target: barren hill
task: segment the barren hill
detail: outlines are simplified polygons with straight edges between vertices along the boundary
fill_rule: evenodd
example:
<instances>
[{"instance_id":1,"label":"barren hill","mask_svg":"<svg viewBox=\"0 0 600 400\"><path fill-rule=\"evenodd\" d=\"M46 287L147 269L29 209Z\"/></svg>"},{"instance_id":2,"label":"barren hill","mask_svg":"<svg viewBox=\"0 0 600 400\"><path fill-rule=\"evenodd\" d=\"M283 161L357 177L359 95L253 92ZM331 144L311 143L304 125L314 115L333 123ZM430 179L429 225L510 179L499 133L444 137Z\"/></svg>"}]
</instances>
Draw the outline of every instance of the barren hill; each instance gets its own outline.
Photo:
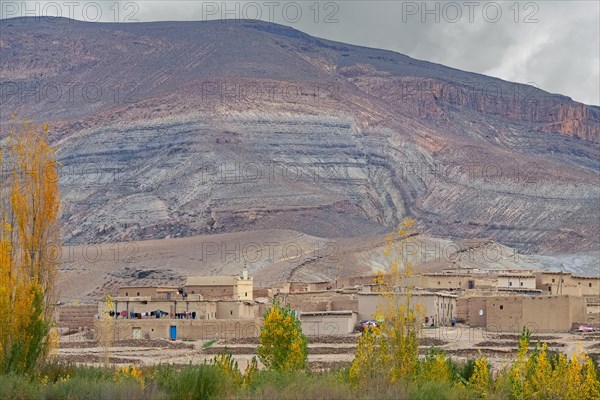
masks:
<instances>
[{"instance_id":1,"label":"barren hill","mask_svg":"<svg viewBox=\"0 0 600 400\"><path fill-rule=\"evenodd\" d=\"M597 250L600 224L600 182L599 178L600 110L542 90L410 58L401 54L318 39L284 26L255 21L167 22L124 24L88 23L61 19L2 19L0 42L1 123L6 123L10 113L50 123L63 165L61 184L64 196L64 239L70 244L190 237L198 235L269 229L292 230L317 237L357 238L383 234L408 214L418 219L422 232L452 239L486 238L531 253L550 254Z\"/></svg>"},{"instance_id":2,"label":"barren hill","mask_svg":"<svg viewBox=\"0 0 600 400\"><path fill-rule=\"evenodd\" d=\"M183 285L187 276L210 275L237 275L245 266L253 278L255 287L268 287L277 282L290 281L328 281L351 276L370 275L390 262L391 256L383 254L386 247L386 234L355 238L320 238L288 230L272 229L198 236L174 239L150 240L135 242L107 243L81 246L64 246L62 254L62 266L60 288L61 300L68 302L75 299L86 301L99 299L108 292L115 293L119 286L134 285ZM402 242L406 253L406 261L412 263L415 274L422 271L440 272L446 269L477 268L489 270L498 269L540 269L542 265L532 257L522 255L507 247L488 240L478 240L454 242L422 235L414 235Z\"/></svg>"}]
</instances>

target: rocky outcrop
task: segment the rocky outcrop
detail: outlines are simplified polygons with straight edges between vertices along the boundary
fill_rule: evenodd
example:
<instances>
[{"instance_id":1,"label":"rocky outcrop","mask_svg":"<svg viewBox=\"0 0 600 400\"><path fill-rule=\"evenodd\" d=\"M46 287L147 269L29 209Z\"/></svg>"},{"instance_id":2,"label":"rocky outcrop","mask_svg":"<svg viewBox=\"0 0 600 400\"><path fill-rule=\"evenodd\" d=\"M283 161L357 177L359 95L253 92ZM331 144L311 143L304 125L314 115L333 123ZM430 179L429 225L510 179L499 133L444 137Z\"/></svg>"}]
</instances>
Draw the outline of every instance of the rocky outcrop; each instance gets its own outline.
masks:
<instances>
[{"instance_id":1,"label":"rocky outcrop","mask_svg":"<svg viewBox=\"0 0 600 400\"><path fill-rule=\"evenodd\" d=\"M363 68L344 73L351 81L367 93L378 96L383 100L409 115L426 120L450 121L452 113L476 112L494 118L528 124L537 131L547 133L556 133L600 144L600 109L575 102L560 96L552 96L532 86L518 85L507 86L497 84L494 80L462 84L424 78L408 77L380 77L374 69Z\"/></svg>"}]
</instances>

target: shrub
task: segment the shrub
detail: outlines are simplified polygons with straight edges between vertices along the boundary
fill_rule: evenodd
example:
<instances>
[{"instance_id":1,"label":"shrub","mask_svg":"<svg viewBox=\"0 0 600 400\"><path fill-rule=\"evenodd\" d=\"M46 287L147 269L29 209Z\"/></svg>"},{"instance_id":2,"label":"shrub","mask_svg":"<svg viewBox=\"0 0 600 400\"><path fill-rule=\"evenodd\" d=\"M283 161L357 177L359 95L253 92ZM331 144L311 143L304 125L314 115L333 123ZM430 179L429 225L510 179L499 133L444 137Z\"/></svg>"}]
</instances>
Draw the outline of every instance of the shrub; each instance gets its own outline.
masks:
<instances>
[{"instance_id":1,"label":"shrub","mask_svg":"<svg viewBox=\"0 0 600 400\"><path fill-rule=\"evenodd\" d=\"M205 400L222 398L226 392L227 382L226 377L214 366L206 364L200 365L189 365L178 371L173 367L162 367L157 369L155 377L159 386L165 390L171 399L178 400Z\"/></svg>"},{"instance_id":2,"label":"shrub","mask_svg":"<svg viewBox=\"0 0 600 400\"><path fill-rule=\"evenodd\" d=\"M5 375L0 375L0 399L29 400L42 399L43 395L40 390L40 386L35 384L22 375L9 374Z\"/></svg>"},{"instance_id":3,"label":"shrub","mask_svg":"<svg viewBox=\"0 0 600 400\"><path fill-rule=\"evenodd\" d=\"M309 399L314 400L349 399L353 399L357 397L357 393L353 391L350 385L339 379L337 374L332 372L316 373L308 373L304 371L260 371L255 385L251 391L245 393L243 399L257 399L266 400L273 399L302 400Z\"/></svg>"}]
</instances>

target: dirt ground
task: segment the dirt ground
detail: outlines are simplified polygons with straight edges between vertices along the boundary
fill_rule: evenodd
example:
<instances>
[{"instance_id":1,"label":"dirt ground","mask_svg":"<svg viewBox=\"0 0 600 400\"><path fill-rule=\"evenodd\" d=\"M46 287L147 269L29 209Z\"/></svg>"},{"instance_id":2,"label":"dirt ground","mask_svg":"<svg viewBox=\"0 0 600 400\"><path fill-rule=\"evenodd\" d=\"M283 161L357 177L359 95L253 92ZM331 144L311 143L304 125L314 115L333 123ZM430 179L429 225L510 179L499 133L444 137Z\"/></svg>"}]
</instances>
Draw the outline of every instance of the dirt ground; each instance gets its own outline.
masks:
<instances>
[{"instance_id":1,"label":"dirt ground","mask_svg":"<svg viewBox=\"0 0 600 400\"><path fill-rule=\"evenodd\" d=\"M109 343L98 343L93 341L89 332L63 335L57 354L58 360L91 365L108 364L137 364L142 365L202 363L220 352L227 350L233 354L241 369L245 369L248 363L255 354L258 343L258 338L228 339L215 341L157 340L132 340ZM514 359L519 336L515 333L491 333L479 328L472 328L460 325L454 328L447 327L424 329L419 353L424 354L433 346L442 349L455 360L460 360L485 355L495 369L500 369L507 365ZM309 337L309 364L312 369L325 369L347 365L352 361L360 334L334 336L317 336ZM583 351L600 362L600 332L582 333L573 332L532 335L532 347L537 341L546 342L550 350L564 352L570 357L577 351Z\"/></svg>"}]
</instances>

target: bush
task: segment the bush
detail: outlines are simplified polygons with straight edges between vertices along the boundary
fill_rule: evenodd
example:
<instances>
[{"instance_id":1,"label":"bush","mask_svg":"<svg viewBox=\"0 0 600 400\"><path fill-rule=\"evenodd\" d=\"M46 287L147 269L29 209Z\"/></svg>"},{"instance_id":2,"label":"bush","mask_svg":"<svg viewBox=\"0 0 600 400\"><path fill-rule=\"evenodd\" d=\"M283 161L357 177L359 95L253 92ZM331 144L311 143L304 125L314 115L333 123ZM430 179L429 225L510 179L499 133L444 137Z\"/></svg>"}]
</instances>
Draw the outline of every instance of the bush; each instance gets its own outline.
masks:
<instances>
[{"instance_id":1,"label":"bush","mask_svg":"<svg viewBox=\"0 0 600 400\"><path fill-rule=\"evenodd\" d=\"M58 382L55 384L46 386L44 398L48 400L69 399L123 400L138 399L156 399L162 397L146 392L143 387L133 381L126 381L116 382L109 380L94 380L82 376L77 377Z\"/></svg>"},{"instance_id":2,"label":"bush","mask_svg":"<svg viewBox=\"0 0 600 400\"><path fill-rule=\"evenodd\" d=\"M271 399L302 400L309 399L313 400L348 399L355 399L357 395L348 383L340 379L338 374L331 372L327 372L315 374L309 373L302 371L260 371L257 375L256 381L251 391L245 392L242 398L247 399L263 399L267 400Z\"/></svg>"},{"instance_id":3,"label":"bush","mask_svg":"<svg viewBox=\"0 0 600 400\"><path fill-rule=\"evenodd\" d=\"M8 374L10 375L0 375L0 399L28 400L41 399L43 398L40 390L40 386L32 382L22 375Z\"/></svg>"},{"instance_id":4,"label":"bush","mask_svg":"<svg viewBox=\"0 0 600 400\"><path fill-rule=\"evenodd\" d=\"M228 383L226 377L215 366L203 364L201 365L189 365L180 370L176 370L175 367L170 367L164 366L157 368L155 378L158 385L168 393L168 397L175 400L199 400L220 399L226 394Z\"/></svg>"}]
</instances>

